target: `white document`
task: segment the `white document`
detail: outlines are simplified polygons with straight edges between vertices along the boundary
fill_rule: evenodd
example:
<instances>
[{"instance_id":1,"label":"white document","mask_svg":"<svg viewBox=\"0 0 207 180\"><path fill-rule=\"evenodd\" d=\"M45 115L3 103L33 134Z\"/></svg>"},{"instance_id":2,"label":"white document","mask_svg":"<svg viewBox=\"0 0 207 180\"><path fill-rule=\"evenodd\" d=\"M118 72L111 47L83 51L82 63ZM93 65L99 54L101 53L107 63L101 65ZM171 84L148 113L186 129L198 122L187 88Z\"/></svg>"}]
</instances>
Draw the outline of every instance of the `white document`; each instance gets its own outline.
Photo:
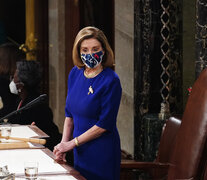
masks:
<instances>
[{"instance_id":1,"label":"white document","mask_svg":"<svg viewBox=\"0 0 207 180\"><path fill-rule=\"evenodd\" d=\"M7 165L10 173L14 173L17 175L23 175L24 173L24 162L28 161L31 162L33 161L38 162L39 165L38 170L38 174L47 174L56 173L54 174L63 173L67 173L67 170L57 163L50 157L41 150L39 149L18 149L12 150L14 149L10 150L0 150L0 167Z\"/></svg>"},{"instance_id":2,"label":"white document","mask_svg":"<svg viewBox=\"0 0 207 180\"><path fill-rule=\"evenodd\" d=\"M11 137L15 137L26 138L37 136L39 135L32 130L32 129L27 126L22 125L20 126L12 126L11 135Z\"/></svg>"}]
</instances>

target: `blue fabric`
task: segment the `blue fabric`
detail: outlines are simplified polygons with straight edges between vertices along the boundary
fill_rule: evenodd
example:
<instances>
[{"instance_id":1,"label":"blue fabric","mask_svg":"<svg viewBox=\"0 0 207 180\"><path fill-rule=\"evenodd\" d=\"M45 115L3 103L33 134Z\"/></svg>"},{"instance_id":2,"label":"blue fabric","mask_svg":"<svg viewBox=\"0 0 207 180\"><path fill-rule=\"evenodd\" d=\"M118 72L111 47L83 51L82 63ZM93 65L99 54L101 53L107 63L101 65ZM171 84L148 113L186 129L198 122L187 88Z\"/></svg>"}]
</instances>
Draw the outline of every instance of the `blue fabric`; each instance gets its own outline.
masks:
<instances>
[{"instance_id":1,"label":"blue fabric","mask_svg":"<svg viewBox=\"0 0 207 180\"><path fill-rule=\"evenodd\" d=\"M87 67L92 68L93 68L100 64L102 60L103 56L103 51L98 51L100 52L93 53L92 55L90 54L86 54L82 53L81 56L82 61Z\"/></svg>"},{"instance_id":2,"label":"blue fabric","mask_svg":"<svg viewBox=\"0 0 207 180\"><path fill-rule=\"evenodd\" d=\"M79 69L75 66L71 71L68 80L68 92L66 100L66 105L65 109L66 117L72 117L74 121L74 127L73 136L76 137L80 135L86 131L93 126L96 125L107 130L104 134L97 138L74 149L74 164L76 169L88 180L120 180L120 160L121 156L120 145L120 140L116 125L116 120L119 107L120 103L121 95L122 91L119 78L115 72L109 68L105 68L99 75L94 78L88 79L83 74L84 69ZM88 94L90 85L94 92Z\"/></svg>"}]
</instances>

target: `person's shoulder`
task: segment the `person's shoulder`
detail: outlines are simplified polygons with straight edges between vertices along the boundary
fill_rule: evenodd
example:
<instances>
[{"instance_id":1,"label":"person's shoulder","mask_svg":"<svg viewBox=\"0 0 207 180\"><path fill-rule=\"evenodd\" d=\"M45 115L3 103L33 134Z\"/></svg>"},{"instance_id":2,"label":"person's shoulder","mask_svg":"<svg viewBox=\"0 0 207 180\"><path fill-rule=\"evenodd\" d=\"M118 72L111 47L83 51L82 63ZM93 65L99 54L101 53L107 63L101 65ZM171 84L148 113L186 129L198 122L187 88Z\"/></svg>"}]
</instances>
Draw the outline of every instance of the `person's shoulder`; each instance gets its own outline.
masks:
<instances>
[{"instance_id":1,"label":"person's shoulder","mask_svg":"<svg viewBox=\"0 0 207 180\"><path fill-rule=\"evenodd\" d=\"M115 71L110 68L105 68L103 74L101 81L101 84L107 87L109 87L113 85L116 85L121 86L119 77Z\"/></svg>"},{"instance_id":2,"label":"person's shoulder","mask_svg":"<svg viewBox=\"0 0 207 180\"><path fill-rule=\"evenodd\" d=\"M77 66L74 66L71 70L71 72L75 72L75 71L79 70Z\"/></svg>"},{"instance_id":3,"label":"person's shoulder","mask_svg":"<svg viewBox=\"0 0 207 180\"><path fill-rule=\"evenodd\" d=\"M71 70L69 74L69 76L75 76L79 73L80 73L81 68L80 70L77 66L74 66Z\"/></svg>"},{"instance_id":4,"label":"person's shoulder","mask_svg":"<svg viewBox=\"0 0 207 180\"><path fill-rule=\"evenodd\" d=\"M105 78L110 79L113 81L115 80L119 80L119 76L118 75L115 71L110 68L105 68Z\"/></svg>"}]
</instances>

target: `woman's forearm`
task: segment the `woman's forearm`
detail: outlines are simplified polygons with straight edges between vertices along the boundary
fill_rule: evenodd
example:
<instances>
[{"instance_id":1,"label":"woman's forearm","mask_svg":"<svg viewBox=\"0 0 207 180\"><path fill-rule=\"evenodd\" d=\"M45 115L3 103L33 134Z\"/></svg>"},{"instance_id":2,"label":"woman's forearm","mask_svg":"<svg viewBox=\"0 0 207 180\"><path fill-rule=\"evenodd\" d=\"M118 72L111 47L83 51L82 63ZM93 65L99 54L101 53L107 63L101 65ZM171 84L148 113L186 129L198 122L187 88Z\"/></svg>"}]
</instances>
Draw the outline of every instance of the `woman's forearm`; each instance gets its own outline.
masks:
<instances>
[{"instance_id":1,"label":"woman's forearm","mask_svg":"<svg viewBox=\"0 0 207 180\"><path fill-rule=\"evenodd\" d=\"M106 130L95 125L84 133L77 137L73 137L75 138L69 141L68 138L68 126L69 128L68 120L67 120L64 126L64 132L67 132L67 133L63 133L63 137L61 143L56 146L54 152L54 153L57 157L61 155L61 153L63 153L71 150L76 146L77 146L81 145L98 137L102 135ZM66 131L65 130L66 128Z\"/></svg>"},{"instance_id":2,"label":"woman's forearm","mask_svg":"<svg viewBox=\"0 0 207 180\"><path fill-rule=\"evenodd\" d=\"M83 144L96 138L100 136L105 132L106 132L106 129L101 128L95 125L92 127L84 133L77 137L76 136L78 143L77 141L78 145L79 145Z\"/></svg>"},{"instance_id":3,"label":"woman's forearm","mask_svg":"<svg viewBox=\"0 0 207 180\"><path fill-rule=\"evenodd\" d=\"M73 130L74 124L73 123L73 119L69 117L66 117L65 119L63 133L61 142L65 142L69 141L72 137Z\"/></svg>"}]
</instances>

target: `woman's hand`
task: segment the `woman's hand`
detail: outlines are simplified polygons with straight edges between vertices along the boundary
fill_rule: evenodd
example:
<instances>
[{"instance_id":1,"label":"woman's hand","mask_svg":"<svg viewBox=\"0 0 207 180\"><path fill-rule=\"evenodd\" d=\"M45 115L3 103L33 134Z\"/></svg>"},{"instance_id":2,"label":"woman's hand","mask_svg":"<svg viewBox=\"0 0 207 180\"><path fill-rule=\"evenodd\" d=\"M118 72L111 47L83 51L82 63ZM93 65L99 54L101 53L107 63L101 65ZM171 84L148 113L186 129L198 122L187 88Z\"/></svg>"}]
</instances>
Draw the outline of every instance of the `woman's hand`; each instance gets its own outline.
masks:
<instances>
[{"instance_id":1,"label":"woman's hand","mask_svg":"<svg viewBox=\"0 0 207 180\"><path fill-rule=\"evenodd\" d=\"M65 154L65 152L69 151L75 148L75 143L73 138L71 141L66 142L62 142L55 146L53 152L56 157L56 159L59 159L64 160L62 159L64 154Z\"/></svg>"},{"instance_id":2,"label":"woman's hand","mask_svg":"<svg viewBox=\"0 0 207 180\"><path fill-rule=\"evenodd\" d=\"M56 154L55 157L55 161L59 163L66 162L66 153L62 153L57 156Z\"/></svg>"},{"instance_id":3,"label":"woman's hand","mask_svg":"<svg viewBox=\"0 0 207 180\"><path fill-rule=\"evenodd\" d=\"M66 161L65 156L66 158L66 153L60 153L58 148L57 147L60 143L54 147L53 153L55 156L55 161L59 162L64 161L65 162Z\"/></svg>"},{"instance_id":4,"label":"woman's hand","mask_svg":"<svg viewBox=\"0 0 207 180\"><path fill-rule=\"evenodd\" d=\"M65 118L63 134L62 138L61 143L57 144L54 148L53 153L55 156L55 160L58 161L67 161L65 160L66 152L69 151L75 147L76 146L71 146L71 142L69 140L72 135L73 129L73 119L69 117L67 117Z\"/></svg>"}]
</instances>

